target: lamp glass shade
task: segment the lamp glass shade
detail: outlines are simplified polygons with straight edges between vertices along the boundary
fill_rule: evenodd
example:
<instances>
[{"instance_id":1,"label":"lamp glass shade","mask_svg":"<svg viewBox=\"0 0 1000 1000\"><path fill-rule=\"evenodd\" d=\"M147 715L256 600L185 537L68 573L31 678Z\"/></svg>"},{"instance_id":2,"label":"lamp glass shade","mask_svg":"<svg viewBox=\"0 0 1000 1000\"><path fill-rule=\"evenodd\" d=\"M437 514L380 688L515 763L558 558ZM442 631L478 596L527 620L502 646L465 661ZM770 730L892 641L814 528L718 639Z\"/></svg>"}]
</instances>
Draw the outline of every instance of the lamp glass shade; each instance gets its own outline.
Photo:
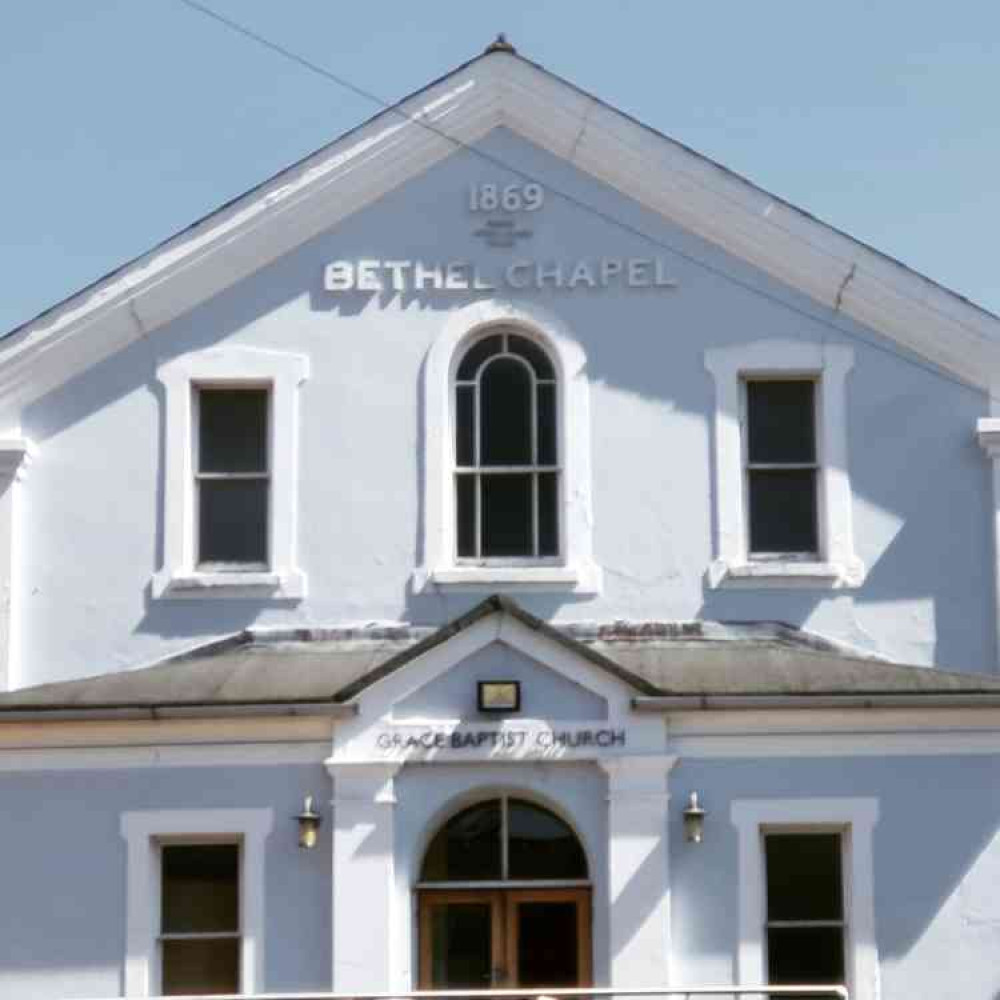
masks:
<instances>
[{"instance_id":1,"label":"lamp glass shade","mask_svg":"<svg viewBox=\"0 0 1000 1000\"><path fill-rule=\"evenodd\" d=\"M699 843L703 840L704 824L706 813L699 805L697 793L692 792L690 798L689 803L683 814L685 840L692 843Z\"/></svg>"},{"instance_id":2,"label":"lamp glass shade","mask_svg":"<svg viewBox=\"0 0 1000 1000\"><path fill-rule=\"evenodd\" d=\"M303 811L295 817L298 824L298 844L300 848L310 849L316 846L318 835L318 831L321 821L321 817L313 808L313 801L312 796L308 796L305 801Z\"/></svg>"}]
</instances>

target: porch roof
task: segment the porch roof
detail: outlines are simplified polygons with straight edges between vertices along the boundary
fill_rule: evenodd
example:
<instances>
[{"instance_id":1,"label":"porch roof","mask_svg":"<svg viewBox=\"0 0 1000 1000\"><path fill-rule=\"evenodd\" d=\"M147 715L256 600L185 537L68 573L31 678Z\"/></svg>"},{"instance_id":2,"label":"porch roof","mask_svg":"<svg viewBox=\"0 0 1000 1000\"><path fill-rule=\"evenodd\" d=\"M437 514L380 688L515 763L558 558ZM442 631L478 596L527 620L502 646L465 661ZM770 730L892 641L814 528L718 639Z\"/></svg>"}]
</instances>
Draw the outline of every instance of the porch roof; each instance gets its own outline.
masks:
<instances>
[{"instance_id":1,"label":"porch roof","mask_svg":"<svg viewBox=\"0 0 1000 1000\"><path fill-rule=\"evenodd\" d=\"M492 614L508 614L617 677L634 690L636 707L645 711L795 705L801 707L893 705L1000 706L1000 677L891 662L868 656L781 623L643 622L548 624L525 611L511 598L494 595L439 630L409 626L244 631L143 668L30 687L0 695L0 721L79 718L140 718L226 715L352 715L356 700L367 687Z\"/></svg>"}]
</instances>

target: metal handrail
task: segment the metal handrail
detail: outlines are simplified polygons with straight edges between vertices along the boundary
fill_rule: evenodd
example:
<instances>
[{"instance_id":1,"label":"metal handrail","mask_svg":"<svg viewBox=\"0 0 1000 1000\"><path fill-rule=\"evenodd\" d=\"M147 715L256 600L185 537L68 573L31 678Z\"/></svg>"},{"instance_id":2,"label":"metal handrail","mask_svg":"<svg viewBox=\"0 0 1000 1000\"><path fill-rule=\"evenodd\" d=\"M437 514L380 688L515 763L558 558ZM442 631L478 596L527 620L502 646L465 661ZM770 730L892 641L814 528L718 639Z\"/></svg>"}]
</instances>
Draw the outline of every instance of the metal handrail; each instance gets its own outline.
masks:
<instances>
[{"instance_id":1,"label":"metal handrail","mask_svg":"<svg viewBox=\"0 0 1000 1000\"><path fill-rule=\"evenodd\" d=\"M360 993L356 992L314 992L188 996L184 1000L504 1000L511 997L520 1000L563 1000L567 998L656 997L674 997L727 996L731 997L818 996L850 1000L849 992L844 985L797 985L718 985L682 987L606 988L577 987L554 989L510 989L428 990ZM170 1000L166 998L154 997L147 1000Z\"/></svg>"}]
</instances>

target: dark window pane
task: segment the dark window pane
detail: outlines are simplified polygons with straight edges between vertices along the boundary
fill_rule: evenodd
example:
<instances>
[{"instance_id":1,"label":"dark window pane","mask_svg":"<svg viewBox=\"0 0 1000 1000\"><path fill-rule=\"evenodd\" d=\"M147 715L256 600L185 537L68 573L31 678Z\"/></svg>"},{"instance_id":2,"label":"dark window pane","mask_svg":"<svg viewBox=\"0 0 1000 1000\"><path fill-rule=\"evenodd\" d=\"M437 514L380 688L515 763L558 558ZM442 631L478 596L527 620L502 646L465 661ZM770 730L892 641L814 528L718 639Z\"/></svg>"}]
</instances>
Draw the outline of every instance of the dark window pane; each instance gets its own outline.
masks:
<instances>
[{"instance_id":1,"label":"dark window pane","mask_svg":"<svg viewBox=\"0 0 1000 1000\"><path fill-rule=\"evenodd\" d=\"M749 470L750 547L751 553L814 553L818 551L816 521L816 470Z\"/></svg>"},{"instance_id":2,"label":"dark window pane","mask_svg":"<svg viewBox=\"0 0 1000 1000\"><path fill-rule=\"evenodd\" d=\"M543 473L538 476L539 551L538 556L557 556L559 551L558 506L558 477L556 473Z\"/></svg>"},{"instance_id":3,"label":"dark window pane","mask_svg":"<svg viewBox=\"0 0 1000 1000\"><path fill-rule=\"evenodd\" d=\"M456 428L456 457L458 466L470 466L474 464L474 439L475 433L474 410L474 388L470 386L461 386L456 389L456 412L455 416Z\"/></svg>"},{"instance_id":4,"label":"dark window pane","mask_svg":"<svg viewBox=\"0 0 1000 1000\"><path fill-rule=\"evenodd\" d=\"M532 474L515 475L485 475L481 476L482 548L482 555L488 557L519 556L533 556L532 513Z\"/></svg>"},{"instance_id":5,"label":"dark window pane","mask_svg":"<svg viewBox=\"0 0 1000 1000\"><path fill-rule=\"evenodd\" d=\"M811 381L749 381L747 385L748 451L750 463L808 463L815 461L814 396L815 384Z\"/></svg>"},{"instance_id":6,"label":"dark window pane","mask_svg":"<svg viewBox=\"0 0 1000 1000\"><path fill-rule=\"evenodd\" d=\"M182 933L236 931L239 926L238 882L239 848L234 844L214 845L166 845L162 846L161 933Z\"/></svg>"},{"instance_id":7,"label":"dark window pane","mask_svg":"<svg viewBox=\"0 0 1000 1000\"><path fill-rule=\"evenodd\" d=\"M556 435L556 426L555 385L538 385L537 390L538 405L537 414L538 438L538 463L545 465L555 465L557 460Z\"/></svg>"},{"instance_id":8,"label":"dark window pane","mask_svg":"<svg viewBox=\"0 0 1000 1000\"><path fill-rule=\"evenodd\" d=\"M463 557L476 557L476 512L475 503L476 477L471 475L459 475L456 479L457 501L457 524L458 556Z\"/></svg>"},{"instance_id":9,"label":"dark window pane","mask_svg":"<svg viewBox=\"0 0 1000 1000\"><path fill-rule=\"evenodd\" d=\"M430 989L488 989L491 985L492 959L492 916L490 903L446 903L432 906L431 915L432 960Z\"/></svg>"},{"instance_id":10,"label":"dark window pane","mask_svg":"<svg viewBox=\"0 0 1000 1000\"><path fill-rule=\"evenodd\" d=\"M468 350L459 366L456 377L460 381L471 381L475 379L479 367L490 357L502 351L502 339L498 334L478 341Z\"/></svg>"},{"instance_id":11,"label":"dark window pane","mask_svg":"<svg viewBox=\"0 0 1000 1000\"><path fill-rule=\"evenodd\" d=\"M268 391L264 389L200 389L199 394L199 472L267 472Z\"/></svg>"},{"instance_id":12,"label":"dark window pane","mask_svg":"<svg viewBox=\"0 0 1000 1000\"><path fill-rule=\"evenodd\" d=\"M577 926L577 903L568 901L554 902L524 902L518 904L517 964L518 984L521 988L574 987L579 985Z\"/></svg>"},{"instance_id":13,"label":"dark window pane","mask_svg":"<svg viewBox=\"0 0 1000 1000\"><path fill-rule=\"evenodd\" d=\"M199 563L267 564L268 480L203 480L198 483L199 503Z\"/></svg>"},{"instance_id":14,"label":"dark window pane","mask_svg":"<svg viewBox=\"0 0 1000 1000\"><path fill-rule=\"evenodd\" d=\"M457 814L436 834L425 856L421 877L423 881L491 880L501 878L501 820L500 801L494 800L470 807Z\"/></svg>"},{"instance_id":15,"label":"dark window pane","mask_svg":"<svg viewBox=\"0 0 1000 1000\"><path fill-rule=\"evenodd\" d=\"M480 394L481 416L481 447L480 460L482 465L508 465L529 464L532 460L531 435L531 377L527 368L519 361L507 358L500 358L491 362L482 374Z\"/></svg>"},{"instance_id":16,"label":"dark window pane","mask_svg":"<svg viewBox=\"0 0 1000 1000\"><path fill-rule=\"evenodd\" d=\"M508 858L509 877L513 879L587 879L587 864L580 844L570 827L551 812L521 800L509 800L508 807L509 852Z\"/></svg>"},{"instance_id":17,"label":"dark window pane","mask_svg":"<svg viewBox=\"0 0 1000 1000\"><path fill-rule=\"evenodd\" d=\"M841 984L844 976L843 935L842 927L826 928L768 928L768 947L769 981L776 985L805 984Z\"/></svg>"},{"instance_id":18,"label":"dark window pane","mask_svg":"<svg viewBox=\"0 0 1000 1000\"><path fill-rule=\"evenodd\" d=\"M528 338L512 334L508 336L508 351L518 355L530 362L537 379L554 380L555 374L552 363L546 352L539 346Z\"/></svg>"},{"instance_id":19,"label":"dark window pane","mask_svg":"<svg viewBox=\"0 0 1000 1000\"><path fill-rule=\"evenodd\" d=\"M167 996L198 994L202 995L235 994L240 992L239 973L240 941L236 938L222 939L208 939L168 940L162 942L162 994Z\"/></svg>"},{"instance_id":20,"label":"dark window pane","mask_svg":"<svg viewBox=\"0 0 1000 1000\"><path fill-rule=\"evenodd\" d=\"M842 919L841 842L839 834L772 834L765 837L767 888L767 918L771 921L838 920Z\"/></svg>"}]
</instances>

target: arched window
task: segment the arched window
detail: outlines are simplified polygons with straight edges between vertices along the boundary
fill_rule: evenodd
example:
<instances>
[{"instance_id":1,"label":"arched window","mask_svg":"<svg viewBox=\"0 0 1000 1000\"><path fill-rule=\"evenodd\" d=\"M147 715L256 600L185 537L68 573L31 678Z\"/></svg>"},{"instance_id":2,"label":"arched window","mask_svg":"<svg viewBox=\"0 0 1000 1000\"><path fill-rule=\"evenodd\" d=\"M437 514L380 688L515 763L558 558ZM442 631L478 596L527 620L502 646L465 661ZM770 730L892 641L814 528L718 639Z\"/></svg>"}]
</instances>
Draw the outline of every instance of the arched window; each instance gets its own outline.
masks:
<instances>
[{"instance_id":1,"label":"arched window","mask_svg":"<svg viewBox=\"0 0 1000 1000\"><path fill-rule=\"evenodd\" d=\"M536 591L570 591L581 594L600 593L603 575L593 556L593 521L590 442L590 383L585 352L569 326L558 315L535 303L482 299L448 311L426 357L423 375L423 430L422 521L417 541L422 558L412 577L414 594L436 589L529 587Z\"/></svg>"},{"instance_id":2,"label":"arched window","mask_svg":"<svg viewBox=\"0 0 1000 1000\"><path fill-rule=\"evenodd\" d=\"M475 340L462 357L455 375L454 424L457 557L461 560L557 560L560 555L559 497L561 488L557 425L557 383L555 367L547 352L534 341L516 332L496 329Z\"/></svg>"},{"instance_id":3,"label":"arched window","mask_svg":"<svg viewBox=\"0 0 1000 1000\"><path fill-rule=\"evenodd\" d=\"M509 796L470 805L449 819L433 838L424 857L420 878L421 883L511 882L537 880L576 882L588 879L587 863L581 844L568 824L548 810L526 800Z\"/></svg>"}]
</instances>

